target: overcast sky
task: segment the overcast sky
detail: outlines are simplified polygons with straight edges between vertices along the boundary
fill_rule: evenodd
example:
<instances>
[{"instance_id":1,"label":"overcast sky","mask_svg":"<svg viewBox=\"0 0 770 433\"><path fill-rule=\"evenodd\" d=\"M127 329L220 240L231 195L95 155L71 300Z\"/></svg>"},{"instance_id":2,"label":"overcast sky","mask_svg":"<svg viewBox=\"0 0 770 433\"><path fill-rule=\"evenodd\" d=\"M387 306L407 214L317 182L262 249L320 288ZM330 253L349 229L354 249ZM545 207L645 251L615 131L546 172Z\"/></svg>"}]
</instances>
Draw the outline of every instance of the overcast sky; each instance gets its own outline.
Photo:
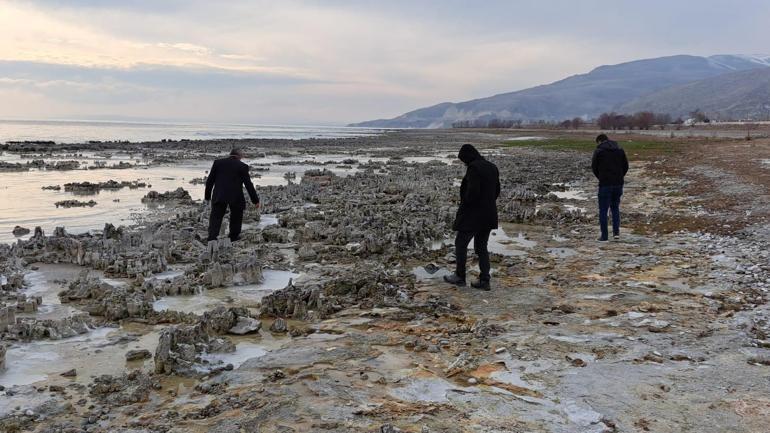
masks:
<instances>
[{"instance_id":1,"label":"overcast sky","mask_svg":"<svg viewBox=\"0 0 770 433\"><path fill-rule=\"evenodd\" d=\"M0 1L0 118L152 119L273 124L339 124L399 115L406 111L441 102L477 98L551 82L605 64L675 54L767 53L770 37L770 0L632 1L598 0L475 1L361 0L292 1L208 0L94 0Z\"/></svg>"}]
</instances>

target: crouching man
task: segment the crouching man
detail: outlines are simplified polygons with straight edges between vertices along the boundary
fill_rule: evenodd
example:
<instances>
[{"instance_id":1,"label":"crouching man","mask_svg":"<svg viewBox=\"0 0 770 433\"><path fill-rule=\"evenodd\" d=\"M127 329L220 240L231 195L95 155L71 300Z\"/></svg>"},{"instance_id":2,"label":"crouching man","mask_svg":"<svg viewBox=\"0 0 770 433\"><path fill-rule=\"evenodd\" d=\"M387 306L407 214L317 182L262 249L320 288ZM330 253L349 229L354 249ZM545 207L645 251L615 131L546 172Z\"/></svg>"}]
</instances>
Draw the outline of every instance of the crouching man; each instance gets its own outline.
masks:
<instances>
[{"instance_id":1,"label":"crouching man","mask_svg":"<svg viewBox=\"0 0 770 433\"><path fill-rule=\"evenodd\" d=\"M246 205L243 193L244 185L252 203L258 208L260 204L259 198L249 175L249 166L241 161L245 156L243 151L239 149L233 149L230 153L229 157L215 160L206 180L204 199L211 202L211 210L208 234L208 241L216 240L219 234L223 218L228 208L230 212L229 237L233 242L238 240L241 232L243 215Z\"/></svg>"}]
</instances>

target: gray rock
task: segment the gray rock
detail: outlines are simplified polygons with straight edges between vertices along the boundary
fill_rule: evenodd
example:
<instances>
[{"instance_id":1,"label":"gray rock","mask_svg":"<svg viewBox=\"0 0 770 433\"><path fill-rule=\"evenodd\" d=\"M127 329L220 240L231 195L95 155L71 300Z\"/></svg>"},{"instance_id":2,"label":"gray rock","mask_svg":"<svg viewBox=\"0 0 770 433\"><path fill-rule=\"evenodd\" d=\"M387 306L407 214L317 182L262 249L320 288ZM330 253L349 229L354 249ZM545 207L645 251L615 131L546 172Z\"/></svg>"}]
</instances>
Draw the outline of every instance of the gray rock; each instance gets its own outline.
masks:
<instances>
[{"instance_id":1,"label":"gray rock","mask_svg":"<svg viewBox=\"0 0 770 433\"><path fill-rule=\"evenodd\" d=\"M239 316L236 325L229 329L227 333L238 335L244 335L252 333L257 332L261 329L262 325L261 321L250 317L243 316Z\"/></svg>"},{"instance_id":2,"label":"gray rock","mask_svg":"<svg viewBox=\"0 0 770 433\"><path fill-rule=\"evenodd\" d=\"M152 355L150 351L146 349L140 349L138 350L131 350L127 352L125 356L127 361L132 361L148 359L152 357Z\"/></svg>"},{"instance_id":3,"label":"gray rock","mask_svg":"<svg viewBox=\"0 0 770 433\"><path fill-rule=\"evenodd\" d=\"M270 329L270 331L276 333L286 333L288 330L288 326L286 322L283 318L278 318L271 324Z\"/></svg>"}]
</instances>

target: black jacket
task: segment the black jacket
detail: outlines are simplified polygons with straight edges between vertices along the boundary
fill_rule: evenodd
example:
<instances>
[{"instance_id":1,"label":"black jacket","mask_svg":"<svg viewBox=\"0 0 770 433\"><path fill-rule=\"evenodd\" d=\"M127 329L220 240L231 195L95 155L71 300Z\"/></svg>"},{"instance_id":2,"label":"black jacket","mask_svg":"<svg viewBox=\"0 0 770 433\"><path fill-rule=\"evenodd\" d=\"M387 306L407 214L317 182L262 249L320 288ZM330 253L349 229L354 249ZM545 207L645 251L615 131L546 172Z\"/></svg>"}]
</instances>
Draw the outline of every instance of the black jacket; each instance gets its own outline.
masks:
<instances>
[{"instance_id":1,"label":"black jacket","mask_svg":"<svg viewBox=\"0 0 770 433\"><path fill-rule=\"evenodd\" d=\"M628 161L624 151L615 141L607 140L598 145L593 154L592 161L592 171L599 181L599 186L619 186L624 184L624 177L628 171L629 167Z\"/></svg>"},{"instance_id":2,"label":"black jacket","mask_svg":"<svg viewBox=\"0 0 770 433\"><path fill-rule=\"evenodd\" d=\"M204 196L205 200L212 200L212 203L245 204L242 186L245 185L252 203L259 203L259 198L249 175L249 166L233 156L215 160L207 177ZM212 188L213 190L213 200L212 197Z\"/></svg>"},{"instance_id":3,"label":"black jacket","mask_svg":"<svg viewBox=\"0 0 770 433\"><path fill-rule=\"evenodd\" d=\"M453 226L453 230L475 232L496 229L498 225L498 217L496 201L500 193L499 171L496 165L484 159L472 145L463 145L458 156L467 166L467 170L460 187L460 203Z\"/></svg>"}]
</instances>

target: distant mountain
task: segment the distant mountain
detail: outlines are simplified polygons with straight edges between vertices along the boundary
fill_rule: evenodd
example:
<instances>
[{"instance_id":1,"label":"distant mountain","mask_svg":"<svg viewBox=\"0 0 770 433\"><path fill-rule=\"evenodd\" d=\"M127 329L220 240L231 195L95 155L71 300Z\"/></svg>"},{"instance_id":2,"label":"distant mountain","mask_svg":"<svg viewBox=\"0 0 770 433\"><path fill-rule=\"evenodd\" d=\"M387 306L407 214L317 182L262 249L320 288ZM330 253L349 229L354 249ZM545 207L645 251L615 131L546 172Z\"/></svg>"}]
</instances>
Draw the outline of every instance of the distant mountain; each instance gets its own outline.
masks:
<instances>
[{"instance_id":1,"label":"distant mountain","mask_svg":"<svg viewBox=\"0 0 770 433\"><path fill-rule=\"evenodd\" d=\"M603 112L617 110L622 106L641 97L670 87L719 76L724 74L766 67L770 66L770 56L720 55L705 57L678 55L598 67L586 74L575 75L556 82L527 89L459 103L444 103L412 111L392 119L382 119L357 123L349 126L434 128L449 127L454 121L482 119L544 120L555 121L576 117L594 117Z\"/></svg>"},{"instance_id":2,"label":"distant mountain","mask_svg":"<svg viewBox=\"0 0 770 433\"><path fill-rule=\"evenodd\" d=\"M621 106L618 111L625 113L641 111L650 111L668 113L674 116L685 116L698 108L712 118L725 120L742 119L767 120L770 116L770 67L731 73L672 87L641 97Z\"/></svg>"}]
</instances>

